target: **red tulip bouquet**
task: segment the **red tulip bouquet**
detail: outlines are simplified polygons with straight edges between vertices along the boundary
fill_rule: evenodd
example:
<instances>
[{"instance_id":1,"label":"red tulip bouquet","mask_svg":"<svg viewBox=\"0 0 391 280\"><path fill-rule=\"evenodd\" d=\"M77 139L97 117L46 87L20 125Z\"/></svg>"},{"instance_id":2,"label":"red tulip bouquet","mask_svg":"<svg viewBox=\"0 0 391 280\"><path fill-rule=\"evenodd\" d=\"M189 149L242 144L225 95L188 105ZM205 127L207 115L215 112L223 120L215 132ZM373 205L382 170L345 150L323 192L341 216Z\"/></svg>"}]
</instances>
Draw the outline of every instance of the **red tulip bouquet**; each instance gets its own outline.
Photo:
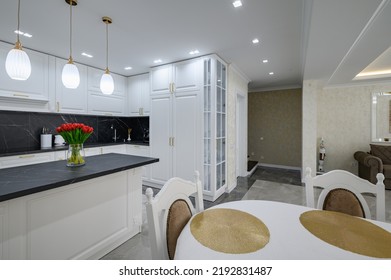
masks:
<instances>
[{"instance_id":1,"label":"red tulip bouquet","mask_svg":"<svg viewBox=\"0 0 391 280\"><path fill-rule=\"evenodd\" d=\"M84 165L85 163L84 157L81 153L83 152L83 144L93 132L93 128L85 125L81 123L65 123L55 129L64 139L69 145L69 149L67 155L67 166L77 166Z\"/></svg>"}]
</instances>

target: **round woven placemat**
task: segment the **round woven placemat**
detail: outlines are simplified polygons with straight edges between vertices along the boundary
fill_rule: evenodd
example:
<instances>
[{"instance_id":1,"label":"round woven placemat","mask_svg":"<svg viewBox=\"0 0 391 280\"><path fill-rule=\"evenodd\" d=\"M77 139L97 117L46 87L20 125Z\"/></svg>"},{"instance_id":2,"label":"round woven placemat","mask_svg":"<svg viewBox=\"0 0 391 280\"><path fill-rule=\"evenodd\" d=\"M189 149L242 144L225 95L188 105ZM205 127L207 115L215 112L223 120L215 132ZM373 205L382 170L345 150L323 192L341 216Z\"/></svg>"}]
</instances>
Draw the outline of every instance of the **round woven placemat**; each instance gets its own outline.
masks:
<instances>
[{"instance_id":1,"label":"round woven placemat","mask_svg":"<svg viewBox=\"0 0 391 280\"><path fill-rule=\"evenodd\" d=\"M190 228L192 235L203 245L213 250L220 252L234 254L241 254L254 252L264 247L269 242L270 236L269 230L264 223L254 216L242 211L231 209L220 208L216 209L211 209L197 214L191 221Z\"/></svg>"},{"instance_id":2,"label":"round woven placemat","mask_svg":"<svg viewBox=\"0 0 391 280\"><path fill-rule=\"evenodd\" d=\"M366 220L356 217L338 212L331 211L311 210L313 211L304 212L300 217L301 224L310 232L317 237L326 242L342 249L362 255L378 258L391 258L391 233L372 223Z\"/></svg>"}]
</instances>

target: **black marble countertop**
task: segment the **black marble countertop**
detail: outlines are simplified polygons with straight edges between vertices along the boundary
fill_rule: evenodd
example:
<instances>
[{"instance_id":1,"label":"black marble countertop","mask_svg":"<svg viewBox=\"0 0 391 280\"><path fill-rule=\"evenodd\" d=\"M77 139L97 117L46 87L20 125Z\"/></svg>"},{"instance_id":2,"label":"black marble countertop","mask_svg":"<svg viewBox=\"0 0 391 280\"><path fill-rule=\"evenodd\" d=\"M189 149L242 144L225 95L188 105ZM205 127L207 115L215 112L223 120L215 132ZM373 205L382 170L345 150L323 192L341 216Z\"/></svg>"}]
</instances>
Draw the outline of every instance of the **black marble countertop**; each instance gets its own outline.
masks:
<instances>
[{"instance_id":1,"label":"black marble countertop","mask_svg":"<svg viewBox=\"0 0 391 280\"><path fill-rule=\"evenodd\" d=\"M0 157L19 155L32 154L36 153L49 152L59 151L66 150L68 149L68 145L64 145L62 146L54 146L51 148L41 149L37 149L33 150L26 148L10 149L3 153L0 153ZM84 144L84 148L89 148L105 146L120 145L125 144L132 145L145 146L149 146L149 143L140 141L129 141L131 142L125 141L127 142L120 142L98 143L86 143Z\"/></svg>"},{"instance_id":2,"label":"black marble countertop","mask_svg":"<svg viewBox=\"0 0 391 280\"><path fill-rule=\"evenodd\" d=\"M156 158L142 157L136 156L111 153L107 154L86 157L86 165L78 167L67 167L65 160L8 168L0 169L0 202L39 192L102 176L154 163L160 160Z\"/></svg>"}]
</instances>

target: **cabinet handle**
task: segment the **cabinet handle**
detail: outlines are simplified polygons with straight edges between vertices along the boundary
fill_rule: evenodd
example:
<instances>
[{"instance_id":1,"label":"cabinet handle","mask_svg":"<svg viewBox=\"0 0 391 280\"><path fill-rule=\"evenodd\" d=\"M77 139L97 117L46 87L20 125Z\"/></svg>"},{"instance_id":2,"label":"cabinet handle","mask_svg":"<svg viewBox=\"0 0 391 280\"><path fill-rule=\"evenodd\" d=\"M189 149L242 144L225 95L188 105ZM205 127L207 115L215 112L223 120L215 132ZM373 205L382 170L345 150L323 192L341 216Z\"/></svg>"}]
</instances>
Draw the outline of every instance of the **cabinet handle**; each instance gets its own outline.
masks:
<instances>
[{"instance_id":1,"label":"cabinet handle","mask_svg":"<svg viewBox=\"0 0 391 280\"><path fill-rule=\"evenodd\" d=\"M60 102L57 102L56 105L57 108L56 109L57 112L61 111L60 110Z\"/></svg>"},{"instance_id":2,"label":"cabinet handle","mask_svg":"<svg viewBox=\"0 0 391 280\"><path fill-rule=\"evenodd\" d=\"M169 146L173 146L171 144L171 139L173 138L169 137Z\"/></svg>"},{"instance_id":3,"label":"cabinet handle","mask_svg":"<svg viewBox=\"0 0 391 280\"><path fill-rule=\"evenodd\" d=\"M144 111L142 107L141 110L141 115L144 115Z\"/></svg>"},{"instance_id":4,"label":"cabinet handle","mask_svg":"<svg viewBox=\"0 0 391 280\"><path fill-rule=\"evenodd\" d=\"M172 137L172 146L174 146L174 139L176 138Z\"/></svg>"},{"instance_id":5,"label":"cabinet handle","mask_svg":"<svg viewBox=\"0 0 391 280\"><path fill-rule=\"evenodd\" d=\"M172 83L170 83L169 88L170 93L173 94L174 92L174 84Z\"/></svg>"},{"instance_id":6,"label":"cabinet handle","mask_svg":"<svg viewBox=\"0 0 391 280\"><path fill-rule=\"evenodd\" d=\"M176 90L175 83L172 83L172 92L174 93Z\"/></svg>"},{"instance_id":7,"label":"cabinet handle","mask_svg":"<svg viewBox=\"0 0 391 280\"><path fill-rule=\"evenodd\" d=\"M19 156L19 158L24 159L28 158L32 158L36 156L33 155L23 155Z\"/></svg>"},{"instance_id":8,"label":"cabinet handle","mask_svg":"<svg viewBox=\"0 0 391 280\"><path fill-rule=\"evenodd\" d=\"M29 95L22 94L18 93L14 93L13 96L18 97L24 97L29 98Z\"/></svg>"}]
</instances>

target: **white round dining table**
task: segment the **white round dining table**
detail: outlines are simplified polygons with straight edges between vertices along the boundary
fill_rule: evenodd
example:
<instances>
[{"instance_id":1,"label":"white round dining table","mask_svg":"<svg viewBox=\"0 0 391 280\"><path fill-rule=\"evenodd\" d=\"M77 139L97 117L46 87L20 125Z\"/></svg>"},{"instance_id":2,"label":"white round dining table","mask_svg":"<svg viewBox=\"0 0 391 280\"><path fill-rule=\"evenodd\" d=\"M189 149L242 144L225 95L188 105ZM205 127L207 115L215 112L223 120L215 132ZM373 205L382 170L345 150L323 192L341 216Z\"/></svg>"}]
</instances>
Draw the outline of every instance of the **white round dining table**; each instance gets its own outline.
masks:
<instances>
[{"instance_id":1,"label":"white round dining table","mask_svg":"<svg viewBox=\"0 0 391 280\"><path fill-rule=\"evenodd\" d=\"M223 203L206 210L213 209L222 208L239 210L250 214L254 216L264 223L268 229L270 234L270 238L266 246L254 252L248 253L224 253L209 248L201 244L193 235L190 228L191 220L186 225L178 238L175 255L175 259L180 260L198 260L251 259L286 260L330 260L345 259L349 260L362 259L373 259L373 257L362 255L345 250L330 244L317 237L307 230L300 222L300 215L305 212L310 211L315 209L297 205L271 201L257 200L243 200L231 202ZM372 220L366 220L379 226L389 232L391 232L391 224Z\"/></svg>"}]
</instances>

